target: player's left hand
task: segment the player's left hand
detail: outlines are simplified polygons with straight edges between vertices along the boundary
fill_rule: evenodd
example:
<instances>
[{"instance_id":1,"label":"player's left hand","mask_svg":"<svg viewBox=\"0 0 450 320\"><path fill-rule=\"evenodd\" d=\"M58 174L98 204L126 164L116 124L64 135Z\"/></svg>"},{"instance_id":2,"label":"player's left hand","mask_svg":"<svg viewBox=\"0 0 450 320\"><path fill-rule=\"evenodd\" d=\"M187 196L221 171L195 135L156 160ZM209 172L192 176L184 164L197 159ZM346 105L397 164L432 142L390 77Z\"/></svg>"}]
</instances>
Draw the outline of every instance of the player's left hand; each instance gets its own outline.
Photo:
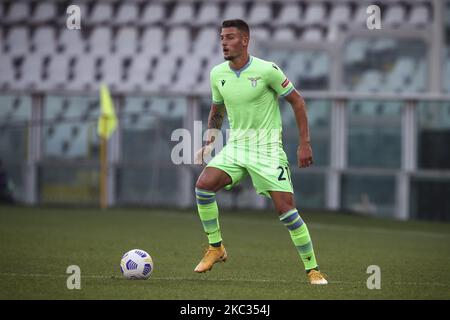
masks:
<instances>
[{"instance_id":1,"label":"player's left hand","mask_svg":"<svg viewBox=\"0 0 450 320\"><path fill-rule=\"evenodd\" d=\"M299 146L297 150L298 166L301 168L307 167L313 164L313 157L311 145L308 143L304 143Z\"/></svg>"}]
</instances>

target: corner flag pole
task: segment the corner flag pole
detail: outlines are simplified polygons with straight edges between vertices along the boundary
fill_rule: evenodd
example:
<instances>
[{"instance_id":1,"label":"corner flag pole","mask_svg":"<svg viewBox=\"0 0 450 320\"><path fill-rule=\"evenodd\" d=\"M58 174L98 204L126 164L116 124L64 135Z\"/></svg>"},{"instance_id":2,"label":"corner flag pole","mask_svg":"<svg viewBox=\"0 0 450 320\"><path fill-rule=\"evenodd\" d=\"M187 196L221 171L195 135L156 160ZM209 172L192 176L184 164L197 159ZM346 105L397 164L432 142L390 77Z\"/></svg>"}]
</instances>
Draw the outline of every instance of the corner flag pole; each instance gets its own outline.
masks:
<instances>
[{"instance_id":1,"label":"corner flag pole","mask_svg":"<svg viewBox=\"0 0 450 320\"><path fill-rule=\"evenodd\" d=\"M108 140L105 136L101 136L100 147L100 209L106 209L108 205L108 194L107 190L108 178ZM103 120L102 122L103 130L107 131L108 116L102 115Z\"/></svg>"},{"instance_id":2,"label":"corner flag pole","mask_svg":"<svg viewBox=\"0 0 450 320\"><path fill-rule=\"evenodd\" d=\"M106 85L102 84L100 88L100 93L101 115L100 115L97 129L100 137L100 206L102 209L106 209L108 205L108 156L108 140L117 127L117 118L114 109L114 107L110 93Z\"/></svg>"}]
</instances>

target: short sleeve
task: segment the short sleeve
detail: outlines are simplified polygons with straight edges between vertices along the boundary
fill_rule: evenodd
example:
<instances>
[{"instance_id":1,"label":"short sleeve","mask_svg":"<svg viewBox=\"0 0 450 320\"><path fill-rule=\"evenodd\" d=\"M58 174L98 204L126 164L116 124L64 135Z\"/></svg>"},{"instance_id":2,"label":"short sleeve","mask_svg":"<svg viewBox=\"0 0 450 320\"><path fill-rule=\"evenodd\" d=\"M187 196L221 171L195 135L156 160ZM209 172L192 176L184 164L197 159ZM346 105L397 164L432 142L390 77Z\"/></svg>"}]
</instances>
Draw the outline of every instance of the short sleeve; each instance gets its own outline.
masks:
<instances>
[{"instance_id":1,"label":"short sleeve","mask_svg":"<svg viewBox=\"0 0 450 320\"><path fill-rule=\"evenodd\" d=\"M268 73L268 80L267 80L269 85L278 95L283 97L288 95L289 94L295 89L294 86L279 67L275 64L271 63L270 71Z\"/></svg>"},{"instance_id":2,"label":"short sleeve","mask_svg":"<svg viewBox=\"0 0 450 320\"><path fill-rule=\"evenodd\" d=\"M212 98L212 102L215 104L220 105L224 104L224 102L223 98L218 89L213 72L211 70L210 77L210 82Z\"/></svg>"}]
</instances>

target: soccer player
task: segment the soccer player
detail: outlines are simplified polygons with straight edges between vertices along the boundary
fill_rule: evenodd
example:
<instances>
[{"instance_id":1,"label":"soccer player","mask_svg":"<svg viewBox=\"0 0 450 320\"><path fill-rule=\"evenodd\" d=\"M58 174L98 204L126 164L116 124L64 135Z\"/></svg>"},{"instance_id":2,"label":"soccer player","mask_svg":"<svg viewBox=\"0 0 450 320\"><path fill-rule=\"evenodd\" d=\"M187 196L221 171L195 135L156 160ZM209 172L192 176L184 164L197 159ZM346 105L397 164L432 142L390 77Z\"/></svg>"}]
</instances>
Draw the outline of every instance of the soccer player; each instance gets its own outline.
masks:
<instances>
[{"instance_id":1,"label":"soccer player","mask_svg":"<svg viewBox=\"0 0 450 320\"><path fill-rule=\"evenodd\" d=\"M237 19L223 21L220 38L225 61L212 69L210 75L212 95L212 104L208 120L207 143L195 154L195 163L204 164L204 158L210 155L214 147L215 134L221 127L226 109L230 125L230 134L227 144L206 166L197 180L195 190L199 215L209 242L209 246L204 256L193 271L201 273L211 270L215 263L227 261L227 253L222 241L218 216L219 212L215 197L217 191L223 188L229 190L249 174L256 192L272 199L280 220L288 229L293 242L305 267L310 284L327 284L327 280L319 270L308 228L298 213L294 200L288 160L283 149L281 135L282 125L278 101L278 95L287 100L293 108L299 132L299 146L297 152L299 167L307 167L313 163L305 102L277 65L249 55L248 50L250 34L249 27L245 21Z\"/></svg>"}]
</instances>

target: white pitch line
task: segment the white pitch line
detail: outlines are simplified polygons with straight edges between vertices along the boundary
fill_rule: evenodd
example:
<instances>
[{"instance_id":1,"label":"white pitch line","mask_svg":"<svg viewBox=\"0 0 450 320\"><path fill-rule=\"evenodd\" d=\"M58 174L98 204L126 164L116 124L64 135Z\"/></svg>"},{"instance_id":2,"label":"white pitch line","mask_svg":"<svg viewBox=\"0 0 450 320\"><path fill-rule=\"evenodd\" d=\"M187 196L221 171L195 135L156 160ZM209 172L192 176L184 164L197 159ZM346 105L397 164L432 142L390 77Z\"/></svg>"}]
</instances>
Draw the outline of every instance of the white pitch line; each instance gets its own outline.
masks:
<instances>
[{"instance_id":1,"label":"white pitch line","mask_svg":"<svg viewBox=\"0 0 450 320\"><path fill-rule=\"evenodd\" d=\"M230 279L219 278L194 278L172 277L150 277L150 280L177 281L200 281L223 282L243 282L266 283L294 283L307 284L306 280L299 280L273 279L238 279L234 278ZM9 273L0 273L0 277L20 277L43 278L66 278L70 275L58 274L31 274ZM421 286L444 287L450 287L450 284L442 283L431 283L409 282L391 282L390 285ZM115 279L126 280L120 276L110 275L111 276L93 275L81 275L81 278L96 279ZM366 284L365 280L361 282L343 281L334 281L332 280L328 283L332 285L335 284L360 285L364 286Z\"/></svg>"}]
</instances>

